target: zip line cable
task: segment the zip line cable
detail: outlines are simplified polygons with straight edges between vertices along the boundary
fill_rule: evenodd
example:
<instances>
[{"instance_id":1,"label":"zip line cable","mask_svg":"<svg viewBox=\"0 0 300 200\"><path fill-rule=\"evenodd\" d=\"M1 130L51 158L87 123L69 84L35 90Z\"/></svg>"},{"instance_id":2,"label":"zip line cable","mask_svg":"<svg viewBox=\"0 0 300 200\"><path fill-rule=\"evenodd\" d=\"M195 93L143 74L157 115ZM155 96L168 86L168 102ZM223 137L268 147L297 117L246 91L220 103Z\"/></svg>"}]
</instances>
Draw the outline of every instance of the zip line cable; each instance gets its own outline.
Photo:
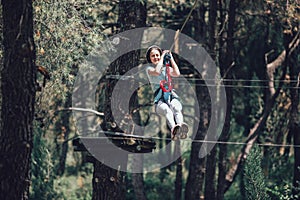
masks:
<instances>
[{"instance_id":1,"label":"zip line cable","mask_svg":"<svg viewBox=\"0 0 300 200\"><path fill-rule=\"evenodd\" d=\"M179 80L182 79L187 79L192 81L203 80L213 81L215 80L221 82L221 81L224 82L261 82L265 83L272 82L282 82L297 83L300 81L298 80L283 80L277 79L270 81L272 80L260 79L209 79L193 78L182 75L182 77L175 78Z\"/></svg>"},{"instance_id":2,"label":"zip line cable","mask_svg":"<svg viewBox=\"0 0 300 200\"><path fill-rule=\"evenodd\" d=\"M277 87L263 86L247 85L222 85L210 84L194 83L188 83L190 84L184 83L174 83L173 85L177 84L180 85L184 86L187 85L201 86L206 87L218 87L235 88L260 88L264 89L271 88L275 88ZM287 86L282 88L291 89L300 89L300 87L298 86L293 87L291 86Z\"/></svg>"},{"instance_id":3,"label":"zip line cable","mask_svg":"<svg viewBox=\"0 0 300 200\"><path fill-rule=\"evenodd\" d=\"M192 78L188 78L190 77L184 78L176 77L171 80L175 80L173 85L177 84L180 85L191 85L198 86L217 87L221 87L240 88L277 88L275 87L271 87L267 85L246 85L220 84L216 84L219 83L226 82L230 82L237 83L241 82L241 83L245 82L256 83L267 83L271 81L265 80L246 80L238 79L240 80L232 79L224 79L220 80L216 79L210 79ZM299 86L285 86L293 83L299 83L299 81L295 80L275 80L271 82L280 83L288 82L284 87L284 88L291 89L299 89L300 87ZM135 79L136 77L130 75L130 76L110 75L106 75L106 78L124 80ZM191 82L194 81L198 81L215 81L218 83L215 84L211 84L199 83ZM188 80L189 83L187 83L179 82L184 79Z\"/></svg>"},{"instance_id":4,"label":"zip line cable","mask_svg":"<svg viewBox=\"0 0 300 200\"><path fill-rule=\"evenodd\" d=\"M117 139L130 140L136 137L143 139L152 139L158 141L172 141L177 142L169 138L165 138L148 136L132 135L127 134L126 136L127 138L122 137L122 135L119 135L121 137L118 137L118 133L119 134L125 134L123 133L119 133L108 131L101 131L101 133L108 134L112 134L117 135L113 137L111 136L99 136L95 137L91 136L87 137L89 135L94 134L98 134L96 133L91 133L83 135L78 135L71 138L65 141L66 142L80 137L92 139ZM178 141L185 142L196 143L211 144L215 144L234 145L254 145L251 143L241 142L223 141L215 140L217 141L209 140L189 139L183 139L185 140L180 140ZM266 147L276 147L295 148L300 148L300 145L288 144L265 143L264 143L255 143L256 145ZM129 137L132 136L131 138Z\"/></svg>"},{"instance_id":5,"label":"zip line cable","mask_svg":"<svg viewBox=\"0 0 300 200\"><path fill-rule=\"evenodd\" d=\"M276 88L275 86L273 87L267 86L251 85L222 85L212 84L196 83L184 83L176 82L172 84L175 85L186 86L190 85L191 86L195 86L212 87L217 87L234 88L252 88L263 89L272 88ZM300 89L300 87L298 86L285 86L282 88L289 89Z\"/></svg>"},{"instance_id":6,"label":"zip line cable","mask_svg":"<svg viewBox=\"0 0 300 200\"><path fill-rule=\"evenodd\" d=\"M176 77L172 79L177 80L185 79L191 81L195 81L199 80L200 81L210 81L227 82L253 82L264 83L273 82L277 83L282 82L287 82L288 84L293 83L299 83L300 80L283 80L277 79L270 81L272 80L260 79L210 79L194 78L187 76L186 76L183 74L182 73L181 77ZM135 76L131 75L106 75L106 78L113 79L117 79L124 80L137 78Z\"/></svg>"}]
</instances>

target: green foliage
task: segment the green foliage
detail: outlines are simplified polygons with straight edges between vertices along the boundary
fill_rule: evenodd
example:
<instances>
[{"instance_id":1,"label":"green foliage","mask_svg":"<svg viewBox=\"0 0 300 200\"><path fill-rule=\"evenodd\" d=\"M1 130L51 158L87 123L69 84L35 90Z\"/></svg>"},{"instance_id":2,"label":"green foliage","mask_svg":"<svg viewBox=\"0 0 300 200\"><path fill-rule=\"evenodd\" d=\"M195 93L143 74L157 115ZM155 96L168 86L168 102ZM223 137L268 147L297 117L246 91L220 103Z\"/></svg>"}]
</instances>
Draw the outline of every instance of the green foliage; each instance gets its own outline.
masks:
<instances>
[{"instance_id":1,"label":"green foliage","mask_svg":"<svg viewBox=\"0 0 300 200\"><path fill-rule=\"evenodd\" d=\"M34 14L34 27L36 51L36 65L44 67L51 74L51 79L47 81L42 91L37 92L37 98L35 107L36 119L40 125L35 127L35 131L41 132L44 134L38 134L33 151L35 152L33 156L34 160L32 194L32 196L38 197L40 193L51 188L51 192L44 192L43 195L47 195L50 199L57 199L53 197L59 197L65 199L87 199L93 189L85 182L84 187L76 184L76 180L81 180L77 177L86 170L78 171L77 163L67 163L67 169L77 169L67 176L58 177L55 170L60 159L61 153L58 149L64 139L64 126L72 126L65 123L59 127L55 127L57 121L61 121L64 116L65 112L56 112L62 107L69 107L65 103L69 98L73 89L72 86L75 79L79 64L81 63L94 47L101 43L106 36L103 32L104 28L100 16L106 8L102 8L102 3L96 0L88 1L83 0L61 1L50 1L42 0L33 2ZM38 81L41 87L43 77L38 72ZM66 160L69 160L74 156L69 152ZM89 176L86 182L91 183L91 177ZM72 138L73 132L68 135ZM47 187L40 191L39 188ZM71 129L73 131L72 127L66 127Z\"/></svg>"},{"instance_id":2,"label":"green foliage","mask_svg":"<svg viewBox=\"0 0 300 200\"><path fill-rule=\"evenodd\" d=\"M54 1L50 2L46 1L34 1L35 36L36 54L36 64L39 66L43 66L51 73L51 80L47 86L41 102L46 104L48 106L53 104L53 100L54 98L63 99L68 91L65 89L71 86L75 78L74 70L78 65L89 53L94 47L102 41L105 36L99 29L103 29L99 20L96 20L100 11L95 10L99 7L99 2L95 1L90 1L87 5L86 1L80 0L82 1L66 1L62 2L58 1ZM52 95L53 98L48 97Z\"/></svg>"},{"instance_id":3,"label":"green foliage","mask_svg":"<svg viewBox=\"0 0 300 200\"><path fill-rule=\"evenodd\" d=\"M92 175L91 171L92 165L87 167L80 169L78 174L66 174L61 177L57 177L57 178L54 183L54 186L57 192L63 194L61 198L61 199L68 200L88 200L92 199Z\"/></svg>"},{"instance_id":4,"label":"green foliage","mask_svg":"<svg viewBox=\"0 0 300 200\"><path fill-rule=\"evenodd\" d=\"M154 173L148 173L145 179L145 188L148 200L149 199L154 199L152 200L160 199L169 200L173 199L174 195L174 186L175 176L169 176L162 180L160 178L158 174Z\"/></svg>"},{"instance_id":5,"label":"green foliage","mask_svg":"<svg viewBox=\"0 0 300 200\"><path fill-rule=\"evenodd\" d=\"M269 193L273 200L288 200L293 199L292 194L291 196L292 190L290 184L286 184L282 187L276 186L274 188L270 188L268 189L268 193Z\"/></svg>"},{"instance_id":6,"label":"green foliage","mask_svg":"<svg viewBox=\"0 0 300 200\"><path fill-rule=\"evenodd\" d=\"M236 179L236 180L232 185L229 190L225 193L224 199L227 200L244 200L245 198L244 199L242 195L243 191L242 193L243 187L242 189L243 185L242 183L243 181L243 175L241 174L239 174Z\"/></svg>"},{"instance_id":7,"label":"green foliage","mask_svg":"<svg viewBox=\"0 0 300 200\"><path fill-rule=\"evenodd\" d=\"M280 157L274 153L268 158L263 158L266 160L268 159L269 164L268 169L269 167L269 174L267 180L268 189L268 193L271 197L273 199L284 200L289 199L293 199L291 196L292 192L293 170L292 171L294 163L293 159L287 159L283 156Z\"/></svg>"},{"instance_id":8,"label":"green foliage","mask_svg":"<svg viewBox=\"0 0 300 200\"><path fill-rule=\"evenodd\" d=\"M62 196L54 190L54 181L56 177L53 172L53 168L52 157L51 152L48 147L49 147L45 138L43 137L42 132L38 127L36 127L34 137L33 144L35 148L33 148L32 157L32 172L31 170L32 176L31 199L57 199Z\"/></svg>"},{"instance_id":9,"label":"green foliage","mask_svg":"<svg viewBox=\"0 0 300 200\"><path fill-rule=\"evenodd\" d=\"M144 175L144 186L145 192L147 199L152 200L160 200L158 199L170 200L174 199L174 188L175 174L169 171L168 176L163 179L161 179L160 174L159 172L148 173ZM135 198L133 187L131 183L131 177L129 173L128 177L127 184L128 182L127 189L126 199L130 200L134 200Z\"/></svg>"},{"instance_id":10,"label":"green foliage","mask_svg":"<svg viewBox=\"0 0 300 200\"><path fill-rule=\"evenodd\" d=\"M32 184L31 193L32 199L91 199L92 187L92 167L84 169L69 161L74 155L68 154L67 172L61 177L56 176L53 170L57 161L56 146L53 142L58 133L53 131L53 121L61 119L54 116L55 111L64 105L66 98L72 91L72 84L76 77L76 70L78 65L93 48L106 39L106 35L111 33L111 29L105 24L117 23L118 1L78 0L63 1L51 0L52 1L42 0L33 2L35 13L35 41L37 53L36 64L44 67L51 73L51 78L42 92L38 93L35 109L39 117L48 122L43 128L36 126L33 153ZM253 78L257 81L248 82L233 82L234 102L231 122L230 141L242 141L264 109L264 93L266 84L262 82L265 77L265 54L269 53L268 62L272 61L283 50L283 32L295 31L293 25L300 15L296 13L296 2L288 1L252 1L248 2L239 2L235 38L235 65L230 71L235 79L249 80ZM274 199L290 199L293 161L288 151L284 160L278 149L273 149L268 156L264 155L268 163L264 167L268 169L267 180L264 176L261 167L261 156L257 146L251 152L247 160L244 173L245 185L249 199L268 199L266 192ZM194 1L164 1L148 0L147 5L147 22L154 26L159 26L176 30L181 26ZM286 132L288 111L284 106L289 104L289 97L284 88L274 112L270 116L266 126L259 138L262 142L271 140L280 143L280 134ZM171 199L174 195L174 173L166 173L163 177L155 173L150 173L145 176L145 189L148 199ZM205 0L201 3L205 8L203 12L193 15L184 29L184 33L190 36L200 34L195 29L195 24L203 20L203 31L209 27L208 20L209 1ZM227 199L241 199L240 180L237 179L226 194ZM220 41L226 40L226 21L223 27L214 27L220 31L216 37ZM227 149L231 155L230 162L234 161L240 150L231 144ZM143 104L149 103L150 96L147 87L139 90L141 96L145 97ZM128 194L127 199L134 199L134 194L128 178ZM143 110L142 121L146 123L149 112L148 108ZM223 15L228 15L226 5L222 9ZM279 77L281 70L276 71L275 80ZM206 15L205 19L200 19L199 15ZM38 74L38 81L41 82L42 76ZM250 88L243 88L248 84L254 87ZM189 160L189 152L186 152L186 159ZM222 23L220 10L220 19L217 23ZM225 47L218 44L220 49Z\"/></svg>"},{"instance_id":11,"label":"green foliage","mask_svg":"<svg viewBox=\"0 0 300 200\"><path fill-rule=\"evenodd\" d=\"M34 146L32 154L32 183L30 193L30 199L37 200L55 199L74 200L80 200L91 199L92 193L92 165L84 165L79 168L74 160L70 159L71 155L69 155L69 160L66 164L66 173L61 177L56 175L54 168L54 155L52 150L53 146L48 138L45 137L38 125L35 129L34 140Z\"/></svg>"},{"instance_id":12,"label":"green foliage","mask_svg":"<svg viewBox=\"0 0 300 200\"><path fill-rule=\"evenodd\" d=\"M246 163L245 161L244 176L246 195L247 199L252 200L267 200L271 198L267 195L266 189L265 178L266 177L264 177L261 165L261 160L262 158L260 150L258 146L254 146L247 158Z\"/></svg>"}]
</instances>

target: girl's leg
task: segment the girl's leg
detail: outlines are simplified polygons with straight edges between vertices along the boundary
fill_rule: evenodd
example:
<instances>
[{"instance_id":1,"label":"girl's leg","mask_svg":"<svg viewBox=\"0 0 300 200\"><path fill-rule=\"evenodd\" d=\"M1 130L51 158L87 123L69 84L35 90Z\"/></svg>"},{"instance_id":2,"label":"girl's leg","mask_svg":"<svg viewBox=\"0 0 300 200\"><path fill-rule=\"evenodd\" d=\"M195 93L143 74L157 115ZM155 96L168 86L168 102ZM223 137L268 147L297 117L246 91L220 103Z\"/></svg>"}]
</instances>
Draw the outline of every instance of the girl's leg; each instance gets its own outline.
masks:
<instances>
[{"instance_id":1,"label":"girl's leg","mask_svg":"<svg viewBox=\"0 0 300 200\"><path fill-rule=\"evenodd\" d=\"M180 126L183 122L182 106L181 102L177 99L173 99L170 103L170 108L172 109L173 113L176 123L176 124L180 124Z\"/></svg>"},{"instance_id":2,"label":"girl's leg","mask_svg":"<svg viewBox=\"0 0 300 200\"><path fill-rule=\"evenodd\" d=\"M156 110L157 114L161 115L166 117L167 121L167 123L168 125L171 130L175 127L175 123L173 113L169 106L165 103L161 101L159 101L156 106Z\"/></svg>"},{"instance_id":3,"label":"girl's leg","mask_svg":"<svg viewBox=\"0 0 300 200\"><path fill-rule=\"evenodd\" d=\"M181 102L177 99L173 99L170 104L170 106L173 111L174 116L176 123L180 125L180 132L181 130L180 138L183 139L187 138L187 134L189 130L189 129L186 123L183 122L182 106Z\"/></svg>"}]
</instances>

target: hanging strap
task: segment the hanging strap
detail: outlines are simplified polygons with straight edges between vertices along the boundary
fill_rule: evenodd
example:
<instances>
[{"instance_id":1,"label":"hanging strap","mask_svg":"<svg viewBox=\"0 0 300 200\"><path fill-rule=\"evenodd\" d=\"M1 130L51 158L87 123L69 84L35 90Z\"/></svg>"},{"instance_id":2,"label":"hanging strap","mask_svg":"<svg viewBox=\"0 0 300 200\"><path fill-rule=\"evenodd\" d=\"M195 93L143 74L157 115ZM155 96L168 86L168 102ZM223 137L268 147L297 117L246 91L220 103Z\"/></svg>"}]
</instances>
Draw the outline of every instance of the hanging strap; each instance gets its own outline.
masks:
<instances>
[{"instance_id":1,"label":"hanging strap","mask_svg":"<svg viewBox=\"0 0 300 200\"><path fill-rule=\"evenodd\" d=\"M198 2L198 0L195 0L195 1L192 8L189 13L185 19L184 23L182 24L184 25L182 25L180 30L177 30L174 40L174 41L170 48L170 50L171 52L178 38L179 32L180 34L183 30L185 26L192 14L192 13L196 7Z\"/></svg>"},{"instance_id":2,"label":"hanging strap","mask_svg":"<svg viewBox=\"0 0 300 200\"><path fill-rule=\"evenodd\" d=\"M163 65L164 64L166 68L165 80L161 80L160 83L160 89L161 89L163 93L163 97L166 102L170 97L172 89L172 81L170 73L170 61L171 57L170 54L166 54L163 59L164 59ZM174 41L170 48L170 52L171 52L174 46L180 32L182 32L182 31L190 17L191 17L193 10L195 9L198 2L198 0L195 0L194 4L188 15L185 20L183 25L182 25L181 29L176 32L175 36Z\"/></svg>"},{"instance_id":3,"label":"hanging strap","mask_svg":"<svg viewBox=\"0 0 300 200\"><path fill-rule=\"evenodd\" d=\"M170 92L172 89L172 79L170 73L170 62L171 56L168 54L166 54L164 58L163 57L164 61L163 63L166 67L165 80L161 80L160 83L160 88L161 88L163 92Z\"/></svg>"}]
</instances>

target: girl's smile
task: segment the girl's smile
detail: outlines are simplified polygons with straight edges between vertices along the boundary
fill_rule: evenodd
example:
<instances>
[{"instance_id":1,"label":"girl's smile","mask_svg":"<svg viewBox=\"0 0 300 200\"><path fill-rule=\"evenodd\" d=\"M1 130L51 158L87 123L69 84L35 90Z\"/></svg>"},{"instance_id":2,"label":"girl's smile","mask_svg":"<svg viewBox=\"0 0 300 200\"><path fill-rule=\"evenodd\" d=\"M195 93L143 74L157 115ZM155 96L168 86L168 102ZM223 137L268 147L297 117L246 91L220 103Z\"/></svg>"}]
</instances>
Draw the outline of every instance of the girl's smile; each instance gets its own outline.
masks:
<instances>
[{"instance_id":1,"label":"girl's smile","mask_svg":"<svg viewBox=\"0 0 300 200\"><path fill-rule=\"evenodd\" d=\"M161 56L159 51L155 49L153 49L150 53L150 58L151 62L155 65L159 62Z\"/></svg>"}]
</instances>

